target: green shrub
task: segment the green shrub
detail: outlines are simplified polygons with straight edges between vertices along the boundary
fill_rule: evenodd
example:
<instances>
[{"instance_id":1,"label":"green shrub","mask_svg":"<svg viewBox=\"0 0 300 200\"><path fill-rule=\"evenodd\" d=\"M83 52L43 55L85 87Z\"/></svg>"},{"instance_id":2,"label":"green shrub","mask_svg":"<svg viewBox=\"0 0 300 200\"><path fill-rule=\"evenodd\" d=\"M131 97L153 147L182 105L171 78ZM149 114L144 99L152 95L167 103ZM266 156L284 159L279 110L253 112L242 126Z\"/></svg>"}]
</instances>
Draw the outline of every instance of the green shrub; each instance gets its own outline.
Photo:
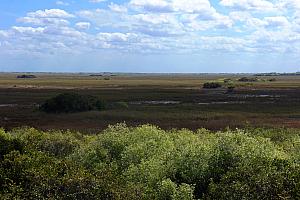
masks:
<instances>
[{"instance_id":1,"label":"green shrub","mask_svg":"<svg viewBox=\"0 0 300 200\"><path fill-rule=\"evenodd\" d=\"M127 103L128 102L124 102L120 101L122 102L115 102L110 105L110 108L115 109L119 109L123 110L124 109L128 109L129 107Z\"/></svg>"},{"instance_id":2,"label":"green shrub","mask_svg":"<svg viewBox=\"0 0 300 200\"><path fill-rule=\"evenodd\" d=\"M254 77L241 77L243 78L239 78L238 81L241 82L257 82L260 80L258 78Z\"/></svg>"},{"instance_id":3,"label":"green shrub","mask_svg":"<svg viewBox=\"0 0 300 200\"><path fill-rule=\"evenodd\" d=\"M24 74L22 75L18 75L17 78L20 79L27 79L38 78L34 75Z\"/></svg>"},{"instance_id":4,"label":"green shrub","mask_svg":"<svg viewBox=\"0 0 300 200\"><path fill-rule=\"evenodd\" d=\"M74 93L64 93L56 96L48 100L43 104L41 105L40 109L45 112L52 113L59 113L63 112L67 113L74 112L80 112L94 110L100 110L104 108L104 103L100 100L97 98L93 96L87 96Z\"/></svg>"},{"instance_id":5,"label":"green shrub","mask_svg":"<svg viewBox=\"0 0 300 200\"><path fill-rule=\"evenodd\" d=\"M185 129L166 131L150 125L145 125L131 129L124 124L120 124L110 127L98 135L84 136L78 133L57 131L44 132L29 128L16 129L10 132L0 131L0 147L1 151L0 168L0 199L150 199L166 200L193 199L300 199L300 133L299 129L256 129L238 130L213 133L204 129L193 132Z\"/></svg>"},{"instance_id":6,"label":"green shrub","mask_svg":"<svg viewBox=\"0 0 300 200\"><path fill-rule=\"evenodd\" d=\"M0 160L3 159L4 156L14 150L22 152L24 147L24 146L20 140L14 137L7 133L2 129L0 129Z\"/></svg>"},{"instance_id":7,"label":"green shrub","mask_svg":"<svg viewBox=\"0 0 300 200\"><path fill-rule=\"evenodd\" d=\"M270 82L274 82L278 80L276 78L272 78L267 80Z\"/></svg>"},{"instance_id":8,"label":"green shrub","mask_svg":"<svg viewBox=\"0 0 300 200\"><path fill-rule=\"evenodd\" d=\"M208 83L204 83L203 88L208 89L212 89L221 88L222 86L220 83L216 82L206 82Z\"/></svg>"},{"instance_id":9,"label":"green shrub","mask_svg":"<svg viewBox=\"0 0 300 200\"><path fill-rule=\"evenodd\" d=\"M227 87L227 93L231 93L234 92L235 86L231 86L233 85Z\"/></svg>"}]
</instances>

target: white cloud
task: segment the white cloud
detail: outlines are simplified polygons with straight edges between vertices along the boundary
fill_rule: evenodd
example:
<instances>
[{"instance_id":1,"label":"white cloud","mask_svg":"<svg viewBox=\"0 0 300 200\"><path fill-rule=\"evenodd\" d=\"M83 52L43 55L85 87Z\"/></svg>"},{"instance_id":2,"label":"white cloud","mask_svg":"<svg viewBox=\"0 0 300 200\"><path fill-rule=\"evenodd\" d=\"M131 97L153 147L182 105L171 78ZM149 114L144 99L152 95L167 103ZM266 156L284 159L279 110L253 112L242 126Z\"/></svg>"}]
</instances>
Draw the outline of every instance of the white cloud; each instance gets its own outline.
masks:
<instances>
[{"instance_id":1,"label":"white cloud","mask_svg":"<svg viewBox=\"0 0 300 200\"><path fill-rule=\"evenodd\" d=\"M69 6L70 4L66 2L62 1L56 1L56 5L63 6Z\"/></svg>"},{"instance_id":2,"label":"white cloud","mask_svg":"<svg viewBox=\"0 0 300 200\"><path fill-rule=\"evenodd\" d=\"M30 35L42 34L44 32L45 28L40 27L36 28L30 27L23 27L13 26L12 29L12 31L16 32L14 33L19 33L23 34Z\"/></svg>"},{"instance_id":3,"label":"white cloud","mask_svg":"<svg viewBox=\"0 0 300 200\"><path fill-rule=\"evenodd\" d=\"M105 0L89 0L89 2L94 3L99 3L107 1Z\"/></svg>"},{"instance_id":4,"label":"white cloud","mask_svg":"<svg viewBox=\"0 0 300 200\"><path fill-rule=\"evenodd\" d=\"M211 6L209 1L207 0L173 0L172 4L175 11L180 11L190 13L198 13L202 15L207 16L215 14L216 10L212 7Z\"/></svg>"},{"instance_id":5,"label":"white cloud","mask_svg":"<svg viewBox=\"0 0 300 200\"><path fill-rule=\"evenodd\" d=\"M212 6L208 0L132 0L123 4L109 3L107 8L76 11L72 14L60 9L39 10L35 12L31 12L16 21L29 26L14 26L7 30L0 30L1 44L10 44L10 49L26 50L26 45L30 45L30 51L49 53L58 49L69 52L96 51L103 49L118 50L118 52L141 52L145 53L184 52L218 51L227 52L263 52L276 51L281 52L290 51L297 52L300 48L289 44L299 44L300 38L300 13L293 9L299 5L292 0L285 4L274 3L264 0L243 0L239 1L233 0L222 0L220 4L229 8L229 14L221 14L222 12ZM280 6L286 11L275 12ZM91 27L93 23L93 31L87 31ZM99 33L94 33L95 29ZM265 13L261 12L265 9Z\"/></svg>"},{"instance_id":6,"label":"white cloud","mask_svg":"<svg viewBox=\"0 0 300 200\"><path fill-rule=\"evenodd\" d=\"M277 28L288 27L290 24L288 20L287 21L286 17L282 16L277 16L275 17L266 17L263 19L267 22L267 26L271 28Z\"/></svg>"},{"instance_id":7,"label":"white cloud","mask_svg":"<svg viewBox=\"0 0 300 200\"><path fill-rule=\"evenodd\" d=\"M128 33L99 33L97 36L98 39L114 43L117 42L126 42L131 39L131 40L137 37L137 35L136 34Z\"/></svg>"},{"instance_id":8,"label":"white cloud","mask_svg":"<svg viewBox=\"0 0 300 200\"><path fill-rule=\"evenodd\" d=\"M213 15L216 11L215 10L210 4L211 3L207 0L131 0L129 4L133 7L141 9L144 9L145 11L154 12L174 12L193 13L198 13L205 16L209 15Z\"/></svg>"},{"instance_id":9,"label":"white cloud","mask_svg":"<svg viewBox=\"0 0 300 200\"><path fill-rule=\"evenodd\" d=\"M88 30L89 29L91 24L88 22L79 22L75 24L75 27L80 30Z\"/></svg>"},{"instance_id":10,"label":"white cloud","mask_svg":"<svg viewBox=\"0 0 300 200\"><path fill-rule=\"evenodd\" d=\"M288 9L300 9L300 1L298 0L279 0L277 3L277 5L279 8Z\"/></svg>"},{"instance_id":11,"label":"white cloud","mask_svg":"<svg viewBox=\"0 0 300 200\"><path fill-rule=\"evenodd\" d=\"M40 10L33 12L28 13L27 15L28 17L37 18L71 18L75 16L71 14L70 14L64 10L58 9L47 9L45 10Z\"/></svg>"},{"instance_id":12,"label":"white cloud","mask_svg":"<svg viewBox=\"0 0 300 200\"><path fill-rule=\"evenodd\" d=\"M3 37L4 38L9 36L10 35L6 32L8 31L0 30L0 37Z\"/></svg>"},{"instance_id":13,"label":"white cloud","mask_svg":"<svg viewBox=\"0 0 300 200\"><path fill-rule=\"evenodd\" d=\"M230 18L235 21L239 21L244 22L249 19L252 18L251 14L249 12L241 11L233 11L235 12L230 12L229 15Z\"/></svg>"},{"instance_id":14,"label":"white cloud","mask_svg":"<svg viewBox=\"0 0 300 200\"><path fill-rule=\"evenodd\" d=\"M176 23L176 20L174 15L166 14L140 14L136 15L133 15L133 19L134 18L143 23L160 24L167 24L172 21Z\"/></svg>"},{"instance_id":15,"label":"white cloud","mask_svg":"<svg viewBox=\"0 0 300 200\"><path fill-rule=\"evenodd\" d=\"M221 0L220 3L220 5L232 8L236 10L248 10L266 12L275 11L277 10L275 5L270 1L266 0Z\"/></svg>"},{"instance_id":16,"label":"white cloud","mask_svg":"<svg viewBox=\"0 0 300 200\"><path fill-rule=\"evenodd\" d=\"M40 18L28 17L25 17L17 19L18 22L30 24L40 26L52 25L63 26L67 26L69 23L70 22L64 19L54 18Z\"/></svg>"},{"instance_id":17,"label":"white cloud","mask_svg":"<svg viewBox=\"0 0 300 200\"><path fill-rule=\"evenodd\" d=\"M51 9L47 10L39 10L35 12L26 13L28 14L24 17L18 18L17 21L25 24L29 24L37 26L67 26L70 24L68 20L68 18L74 18L75 16L63 10L59 9Z\"/></svg>"},{"instance_id":18,"label":"white cloud","mask_svg":"<svg viewBox=\"0 0 300 200\"><path fill-rule=\"evenodd\" d=\"M168 2L165 0L132 0L129 2L129 6L130 5L137 8L141 8L147 11L156 12L170 12L172 11L172 7L169 2Z\"/></svg>"},{"instance_id":19,"label":"white cloud","mask_svg":"<svg viewBox=\"0 0 300 200\"><path fill-rule=\"evenodd\" d=\"M251 17L253 18L248 18L246 22L246 26L249 28L257 29L261 29L263 27L268 25L269 24L265 21L257 18Z\"/></svg>"},{"instance_id":20,"label":"white cloud","mask_svg":"<svg viewBox=\"0 0 300 200\"><path fill-rule=\"evenodd\" d=\"M108 6L113 12L121 12L119 13L125 12L123 13L127 12L128 8L127 10L127 7L120 5L112 3Z\"/></svg>"}]
</instances>

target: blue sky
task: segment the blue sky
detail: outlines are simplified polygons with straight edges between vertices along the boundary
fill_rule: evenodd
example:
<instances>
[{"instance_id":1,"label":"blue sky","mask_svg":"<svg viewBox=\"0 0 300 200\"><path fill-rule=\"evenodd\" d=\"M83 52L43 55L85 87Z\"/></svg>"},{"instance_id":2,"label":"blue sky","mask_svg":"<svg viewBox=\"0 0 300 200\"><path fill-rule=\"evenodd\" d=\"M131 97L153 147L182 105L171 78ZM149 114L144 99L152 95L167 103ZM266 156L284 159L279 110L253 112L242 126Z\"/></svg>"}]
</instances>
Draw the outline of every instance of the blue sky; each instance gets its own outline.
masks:
<instances>
[{"instance_id":1,"label":"blue sky","mask_svg":"<svg viewBox=\"0 0 300 200\"><path fill-rule=\"evenodd\" d=\"M0 9L0 71L43 71L66 72L101 72L105 71L120 72L274 72L289 72L300 71L300 0L121 0L62 0L58 1L42 0L1 0Z\"/></svg>"}]
</instances>

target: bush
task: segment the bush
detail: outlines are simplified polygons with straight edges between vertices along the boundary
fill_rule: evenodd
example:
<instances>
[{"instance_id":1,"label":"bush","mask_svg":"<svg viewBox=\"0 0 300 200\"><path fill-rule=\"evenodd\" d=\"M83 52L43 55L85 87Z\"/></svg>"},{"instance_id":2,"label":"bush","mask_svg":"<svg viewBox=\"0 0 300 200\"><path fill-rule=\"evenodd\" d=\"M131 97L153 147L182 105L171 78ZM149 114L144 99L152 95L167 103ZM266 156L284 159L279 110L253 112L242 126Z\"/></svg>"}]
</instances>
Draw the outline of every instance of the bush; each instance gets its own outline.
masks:
<instances>
[{"instance_id":1,"label":"bush","mask_svg":"<svg viewBox=\"0 0 300 200\"><path fill-rule=\"evenodd\" d=\"M208 89L213 89L220 88L223 86L219 83L215 82L206 82L208 83L204 83L203 88Z\"/></svg>"},{"instance_id":2,"label":"bush","mask_svg":"<svg viewBox=\"0 0 300 200\"><path fill-rule=\"evenodd\" d=\"M227 78L222 81L227 84L229 83L232 83L234 81L232 79L228 78Z\"/></svg>"},{"instance_id":3,"label":"bush","mask_svg":"<svg viewBox=\"0 0 300 200\"><path fill-rule=\"evenodd\" d=\"M8 132L0 129L0 143L2 158L0 158L0 199L123 199L156 199L160 200L203 199L300 199L300 131L296 129L256 129L238 130L214 133L204 129L193 132L185 129L165 131L150 125L146 125L134 128L128 128L124 123L110 127L98 135L84 136L78 133L56 131L44 132L29 128L18 129ZM15 141L21 145L14 146Z\"/></svg>"},{"instance_id":4,"label":"bush","mask_svg":"<svg viewBox=\"0 0 300 200\"><path fill-rule=\"evenodd\" d=\"M50 113L59 113L63 112L67 113L74 112L80 112L94 110L100 110L104 108L104 103L100 100L97 98L93 96L86 96L74 93L65 93L55 96L55 97L48 100L43 104L41 105L40 109L45 112Z\"/></svg>"},{"instance_id":5,"label":"bush","mask_svg":"<svg viewBox=\"0 0 300 200\"><path fill-rule=\"evenodd\" d=\"M228 86L227 89L227 93L233 93L235 88L235 86Z\"/></svg>"},{"instance_id":6,"label":"bush","mask_svg":"<svg viewBox=\"0 0 300 200\"><path fill-rule=\"evenodd\" d=\"M237 80L240 82L258 82L259 80L259 79L255 77L256 78L243 77Z\"/></svg>"},{"instance_id":7,"label":"bush","mask_svg":"<svg viewBox=\"0 0 300 200\"><path fill-rule=\"evenodd\" d=\"M2 129L0 129L0 160L3 159L4 156L12 151L23 151L23 146L22 142L18 139L13 137L9 134L4 132L4 130Z\"/></svg>"},{"instance_id":8,"label":"bush","mask_svg":"<svg viewBox=\"0 0 300 200\"><path fill-rule=\"evenodd\" d=\"M112 104L112 108L119 109L128 109L129 107L127 103L125 102L116 102Z\"/></svg>"},{"instance_id":9,"label":"bush","mask_svg":"<svg viewBox=\"0 0 300 200\"><path fill-rule=\"evenodd\" d=\"M19 78L26 79L37 78L35 75L30 75L24 74L25 75L20 75L16 77Z\"/></svg>"}]
</instances>

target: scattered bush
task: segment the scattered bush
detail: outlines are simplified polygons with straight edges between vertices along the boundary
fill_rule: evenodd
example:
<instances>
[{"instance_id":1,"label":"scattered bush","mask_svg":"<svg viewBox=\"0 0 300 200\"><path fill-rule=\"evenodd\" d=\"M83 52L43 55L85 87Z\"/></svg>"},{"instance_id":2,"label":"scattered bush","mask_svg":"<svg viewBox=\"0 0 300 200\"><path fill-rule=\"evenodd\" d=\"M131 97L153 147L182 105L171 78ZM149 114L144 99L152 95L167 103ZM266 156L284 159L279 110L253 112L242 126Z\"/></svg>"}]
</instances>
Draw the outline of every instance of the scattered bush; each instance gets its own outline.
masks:
<instances>
[{"instance_id":1,"label":"scattered bush","mask_svg":"<svg viewBox=\"0 0 300 200\"><path fill-rule=\"evenodd\" d=\"M254 77L255 78L249 77L243 77L237 80L240 82L257 82L260 80L258 78Z\"/></svg>"},{"instance_id":2,"label":"scattered bush","mask_svg":"<svg viewBox=\"0 0 300 200\"><path fill-rule=\"evenodd\" d=\"M117 102L113 103L112 107L118 109L128 109L129 107L127 103L128 102Z\"/></svg>"},{"instance_id":3,"label":"scattered bush","mask_svg":"<svg viewBox=\"0 0 300 200\"><path fill-rule=\"evenodd\" d=\"M208 83L204 83L203 88L208 89L212 89L221 88L222 86L220 83L216 82L206 82Z\"/></svg>"},{"instance_id":4,"label":"scattered bush","mask_svg":"<svg viewBox=\"0 0 300 200\"><path fill-rule=\"evenodd\" d=\"M222 81L227 84L229 83L232 83L234 81L232 79L228 78L227 78Z\"/></svg>"},{"instance_id":5,"label":"scattered bush","mask_svg":"<svg viewBox=\"0 0 300 200\"><path fill-rule=\"evenodd\" d=\"M17 78L22 79L27 79L38 78L34 75L29 75L23 74L25 75L21 75L17 76Z\"/></svg>"},{"instance_id":6,"label":"scattered bush","mask_svg":"<svg viewBox=\"0 0 300 200\"><path fill-rule=\"evenodd\" d=\"M168 199L172 200L217 199L300 199L300 131L285 129L256 129L238 130L214 133L204 129L194 132L187 130L175 130L165 131L153 126L147 125L129 129L124 123L115 126L111 126L99 135L84 136L78 133L56 131L42 132L31 128L17 129L10 132L0 131L0 145L1 149L0 166L0 199L128 199ZM19 145L14 145L16 140Z\"/></svg>"},{"instance_id":7,"label":"scattered bush","mask_svg":"<svg viewBox=\"0 0 300 200\"><path fill-rule=\"evenodd\" d=\"M48 100L43 104L41 105L40 109L45 112L52 113L59 113L63 112L67 113L74 112L80 112L94 110L100 110L104 108L104 103L96 97L92 96L87 96L74 93L64 93L56 96Z\"/></svg>"},{"instance_id":8,"label":"scattered bush","mask_svg":"<svg viewBox=\"0 0 300 200\"><path fill-rule=\"evenodd\" d=\"M235 88L235 86L228 86L227 89L227 93L233 93Z\"/></svg>"}]
</instances>

